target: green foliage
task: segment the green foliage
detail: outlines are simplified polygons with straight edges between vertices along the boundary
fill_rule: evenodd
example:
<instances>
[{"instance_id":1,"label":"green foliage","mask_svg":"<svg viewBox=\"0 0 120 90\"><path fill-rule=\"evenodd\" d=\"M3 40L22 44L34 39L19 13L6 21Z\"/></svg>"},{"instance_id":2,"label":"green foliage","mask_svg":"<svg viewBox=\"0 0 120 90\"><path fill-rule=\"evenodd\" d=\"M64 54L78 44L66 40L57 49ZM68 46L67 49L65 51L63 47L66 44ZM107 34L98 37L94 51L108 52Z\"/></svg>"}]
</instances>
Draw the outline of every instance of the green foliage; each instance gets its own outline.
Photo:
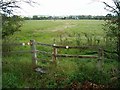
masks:
<instances>
[{"instance_id":1,"label":"green foliage","mask_svg":"<svg viewBox=\"0 0 120 90\"><path fill-rule=\"evenodd\" d=\"M4 77L3 77L3 80L5 80L3 81L4 88L17 88L19 85L17 82L18 81L18 77L15 76L13 73L5 73L3 74ZM4 81L6 81L4 82Z\"/></svg>"},{"instance_id":2,"label":"green foliage","mask_svg":"<svg viewBox=\"0 0 120 90\"><path fill-rule=\"evenodd\" d=\"M57 66L54 66L53 63L46 66L47 72L46 74L40 74L39 72L35 72L32 68L31 60L26 57L26 55L23 56L15 57L4 57L3 60L3 74L2 78L3 82L2 84L3 88L41 88L66 88L64 87L70 88L70 85L74 82L78 82L81 84L85 82L85 81L89 81L93 83L95 83L99 85L111 85L114 87L119 87L119 83L118 80L114 80L114 83L111 79L113 76L114 74L114 77L119 77L119 74L117 74L117 71L115 72L110 71L113 69L117 69L118 64L119 65L117 61L112 60L112 62L108 60L104 64L103 71L98 71L96 67L96 60L88 59L89 60L83 59L63 59L59 60Z\"/></svg>"},{"instance_id":3,"label":"green foliage","mask_svg":"<svg viewBox=\"0 0 120 90\"><path fill-rule=\"evenodd\" d=\"M23 21L21 17L15 15L13 16L9 16L9 17L3 14L2 17L2 26L3 24L2 31L2 37L3 39L10 36L14 34L15 32L20 31L20 27L22 26L22 21Z\"/></svg>"},{"instance_id":4,"label":"green foliage","mask_svg":"<svg viewBox=\"0 0 120 90\"><path fill-rule=\"evenodd\" d=\"M108 11L112 12L113 15L109 14L106 16L106 22L105 27L108 27L104 29L107 31L106 32L106 35L114 38L115 40L116 38L116 42L112 44L115 44L116 45L116 49L118 57L118 60L120 60L120 1L118 0L113 0L113 2L114 6L112 6L105 2L102 2L105 4Z\"/></svg>"},{"instance_id":5,"label":"green foliage","mask_svg":"<svg viewBox=\"0 0 120 90\"><path fill-rule=\"evenodd\" d=\"M10 53L11 51L15 51L16 49L15 45L12 44L19 43L18 39L17 41L16 38L14 36L10 36L5 38L2 40L2 53L3 51L2 55L5 56L10 56L11 54ZM5 53L4 54L4 52L5 52Z\"/></svg>"},{"instance_id":6,"label":"green foliage","mask_svg":"<svg viewBox=\"0 0 120 90\"><path fill-rule=\"evenodd\" d=\"M116 56L115 54L117 54L118 56L117 57L119 57L119 54L120 53L119 50L120 45L118 44L120 44L119 40L119 36L120 30L118 27L119 27L119 25L117 21L118 20L118 16L114 16L110 15L111 16L106 16L106 20L107 18L105 25L104 23L104 28L103 29L105 30L106 36L106 42L107 40L106 45L106 49L109 49L107 50L115 52L117 53L111 53L108 55L112 56L110 55L112 54L113 57L111 58L116 58Z\"/></svg>"},{"instance_id":7,"label":"green foliage","mask_svg":"<svg viewBox=\"0 0 120 90\"><path fill-rule=\"evenodd\" d=\"M3 14L2 17L2 51L5 52L9 52L15 50L14 46L10 45L6 45L8 44L12 44L20 41L16 40L15 36L13 35L17 32L22 30L19 28L23 25L22 24L23 19L20 17L15 15L13 16L9 16L9 17ZM10 55L8 54L4 54L3 52L3 56L6 55Z\"/></svg>"},{"instance_id":8,"label":"green foliage","mask_svg":"<svg viewBox=\"0 0 120 90\"><path fill-rule=\"evenodd\" d=\"M117 36L119 32L117 24L117 16L109 15L110 14L106 15L106 23L104 25L104 29L106 33L107 36L113 37L117 37Z\"/></svg>"}]
</instances>

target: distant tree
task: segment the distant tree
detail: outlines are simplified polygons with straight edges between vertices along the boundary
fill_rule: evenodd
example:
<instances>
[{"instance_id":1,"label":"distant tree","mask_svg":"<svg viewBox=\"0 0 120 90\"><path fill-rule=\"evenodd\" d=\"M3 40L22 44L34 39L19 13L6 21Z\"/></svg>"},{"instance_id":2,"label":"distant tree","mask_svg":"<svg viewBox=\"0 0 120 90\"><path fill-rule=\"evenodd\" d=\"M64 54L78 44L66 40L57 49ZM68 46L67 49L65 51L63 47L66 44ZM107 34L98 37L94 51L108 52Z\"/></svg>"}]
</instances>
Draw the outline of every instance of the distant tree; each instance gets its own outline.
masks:
<instances>
[{"instance_id":1,"label":"distant tree","mask_svg":"<svg viewBox=\"0 0 120 90\"><path fill-rule=\"evenodd\" d=\"M52 18L52 16L49 16L48 19L51 20Z\"/></svg>"},{"instance_id":2,"label":"distant tree","mask_svg":"<svg viewBox=\"0 0 120 90\"><path fill-rule=\"evenodd\" d=\"M111 19L113 15L111 14L107 14L106 16L107 20Z\"/></svg>"},{"instance_id":3,"label":"distant tree","mask_svg":"<svg viewBox=\"0 0 120 90\"><path fill-rule=\"evenodd\" d=\"M117 45L116 49L118 57L119 62L120 60L120 0L112 0L114 4L114 6L112 6L105 2L103 2L106 6L106 8L104 8L113 14L107 14L106 19L107 19L106 22L105 26L107 27L106 31L107 30L106 32L107 36L114 37L115 40L116 38L116 45Z\"/></svg>"},{"instance_id":4,"label":"distant tree","mask_svg":"<svg viewBox=\"0 0 120 90\"><path fill-rule=\"evenodd\" d=\"M24 20L31 20L31 18L29 17L24 17Z\"/></svg>"},{"instance_id":5,"label":"distant tree","mask_svg":"<svg viewBox=\"0 0 120 90\"><path fill-rule=\"evenodd\" d=\"M33 20L38 20L38 16L36 15L34 15L33 18Z\"/></svg>"}]
</instances>

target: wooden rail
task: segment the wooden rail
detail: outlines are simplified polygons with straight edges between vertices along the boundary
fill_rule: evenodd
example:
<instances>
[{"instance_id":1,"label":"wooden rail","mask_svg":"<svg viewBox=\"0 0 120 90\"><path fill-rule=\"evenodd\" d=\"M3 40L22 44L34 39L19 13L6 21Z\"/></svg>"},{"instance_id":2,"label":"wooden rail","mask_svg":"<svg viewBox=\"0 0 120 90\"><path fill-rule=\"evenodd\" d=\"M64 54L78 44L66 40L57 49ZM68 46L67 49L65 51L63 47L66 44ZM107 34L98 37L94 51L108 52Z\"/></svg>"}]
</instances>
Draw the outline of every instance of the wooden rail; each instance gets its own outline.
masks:
<instances>
[{"instance_id":1,"label":"wooden rail","mask_svg":"<svg viewBox=\"0 0 120 90\"><path fill-rule=\"evenodd\" d=\"M73 55L61 54L57 54L56 57L64 57L77 58L98 58L98 56L88 55Z\"/></svg>"},{"instance_id":2,"label":"wooden rail","mask_svg":"<svg viewBox=\"0 0 120 90\"><path fill-rule=\"evenodd\" d=\"M70 49L91 49L89 48L93 49L96 49L100 47L98 46L61 46L55 45L57 46L52 46L56 48L57 48Z\"/></svg>"},{"instance_id":3,"label":"wooden rail","mask_svg":"<svg viewBox=\"0 0 120 90\"><path fill-rule=\"evenodd\" d=\"M34 40L30 40L30 41L26 43L12 44L9 45L22 45L24 46L25 45L29 45L31 48L31 50L25 51L13 51L10 53L16 53L14 52L19 53L23 53L30 52L32 56L32 61L33 67L34 69L37 64L37 59L38 61L37 57L37 53L48 54L46 55L52 56L53 63L56 64L56 61L57 57L62 57L77 58L93 58L93 59L97 58L98 60L98 65L97 65L99 69L101 68L102 64L103 57L103 53L104 49L103 51L102 47L98 46L62 46L54 44L46 44L38 42L37 42ZM58 54L57 50L61 48L62 49L93 49L98 51L98 55L76 55L62 54ZM36 45L48 46L53 48L53 51L51 52L49 52L37 50ZM4 51L3 53L5 53Z\"/></svg>"}]
</instances>

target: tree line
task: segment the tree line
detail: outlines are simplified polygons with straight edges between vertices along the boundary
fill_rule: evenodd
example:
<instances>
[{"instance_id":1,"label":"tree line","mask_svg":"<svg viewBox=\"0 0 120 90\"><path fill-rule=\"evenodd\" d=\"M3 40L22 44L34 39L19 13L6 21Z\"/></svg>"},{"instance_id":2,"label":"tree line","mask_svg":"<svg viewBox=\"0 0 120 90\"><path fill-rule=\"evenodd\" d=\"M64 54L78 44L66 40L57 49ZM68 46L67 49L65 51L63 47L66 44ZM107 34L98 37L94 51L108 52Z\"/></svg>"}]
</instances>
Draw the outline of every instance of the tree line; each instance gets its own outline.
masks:
<instances>
[{"instance_id":1,"label":"tree line","mask_svg":"<svg viewBox=\"0 0 120 90\"><path fill-rule=\"evenodd\" d=\"M106 16L99 16L85 15L77 15L63 16L45 16L35 15L31 17L24 17L25 20L70 20L68 19L75 20L85 19L90 20L104 20Z\"/></svg>"}]
</instances>

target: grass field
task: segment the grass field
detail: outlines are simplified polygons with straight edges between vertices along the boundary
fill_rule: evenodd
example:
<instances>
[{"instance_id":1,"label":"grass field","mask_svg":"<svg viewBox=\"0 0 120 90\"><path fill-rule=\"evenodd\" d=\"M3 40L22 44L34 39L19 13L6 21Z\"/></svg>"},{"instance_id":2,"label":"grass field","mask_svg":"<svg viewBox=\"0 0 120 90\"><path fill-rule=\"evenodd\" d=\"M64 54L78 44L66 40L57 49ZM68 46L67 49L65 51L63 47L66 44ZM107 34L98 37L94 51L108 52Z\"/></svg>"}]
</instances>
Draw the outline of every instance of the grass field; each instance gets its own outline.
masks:
<instances>
[{"instance_id":1,"label":"grass field","mask_svg":"<svg viewBox=\"0 0 120 90\"><path fill-rule=\"evenodd\" d=\"M41 63L43 62L39 62L38 65L47 69L47 74L41 74L34 71L33 70L31 64L32 66L31 59L31 54L27 53L29 54L22 54L10 55L6 57L3 57L3 86L4 88L11 87L24 88L22 87L29 88L37 88L35 87L42 88L69 88L74 86L75 87L81 87L82 83L86 81L91 81L89 82L95 83L99 85L103 85L107 86L107 85L115 87L119 87L120 85L119 80L117 79L112 79L115 77L119 77L118 73L117 68L120 64L116 61L111 59L111 60L104 59L103 71L98 71L96 67L97 60L95 59L82 59L72 58L74 59L68 58L58 58L57 62L57 66L55 66L51 63L47 62ZM104 21L100 20L49 20L27 20L29 21L24 21L23 26L22 28L21 26L21 31L16 33L14 37L16 42L28 42L32 39L36 40L38 42L53 44L55 43L59 45L73 45L77 46L82 45L105 45L104 38L105 38L105 34L102 28L103 28L102 24L104 24ZM85 55L87 51L73 50L60 50L57 52L62 53L82 54L83 52ZM14 50L29 50L30 48L29 46L25 46L17 47L18 46L14 47ZM37 49L42 50L48 51L52 51L52 48L50 48L38 46ZM40 55L39 53L38 58L46 59L50 62L51 58L41 54Z\"/></svg>"},{"instance_id":2,"label":"grass field","mask_svg":"<svg viewBox=\"0 0 120 90\"><path fill-rule=\"evenodd\" d=\"M17 34L18 39L20 39L20 41L28 41L33 38L34 39L38 41L46 43L46 42L48 43L52 43L54 38L56 39L59 37L57 36L63 35L64 38L66 35L67 34L73 36L71 37L75 37L74 33L75 34L79 33L84 34L84 33L91 34L97 36L103 36L104 34L103 30L102 29L102 25L104 22L105 21L93 20L58 20L54 21L53 19L53 21L47 20L43 21L45 20L38 21L40 20L35 20L31 21L25 21L21 32Z\"/></svg>"}]
</instances>

